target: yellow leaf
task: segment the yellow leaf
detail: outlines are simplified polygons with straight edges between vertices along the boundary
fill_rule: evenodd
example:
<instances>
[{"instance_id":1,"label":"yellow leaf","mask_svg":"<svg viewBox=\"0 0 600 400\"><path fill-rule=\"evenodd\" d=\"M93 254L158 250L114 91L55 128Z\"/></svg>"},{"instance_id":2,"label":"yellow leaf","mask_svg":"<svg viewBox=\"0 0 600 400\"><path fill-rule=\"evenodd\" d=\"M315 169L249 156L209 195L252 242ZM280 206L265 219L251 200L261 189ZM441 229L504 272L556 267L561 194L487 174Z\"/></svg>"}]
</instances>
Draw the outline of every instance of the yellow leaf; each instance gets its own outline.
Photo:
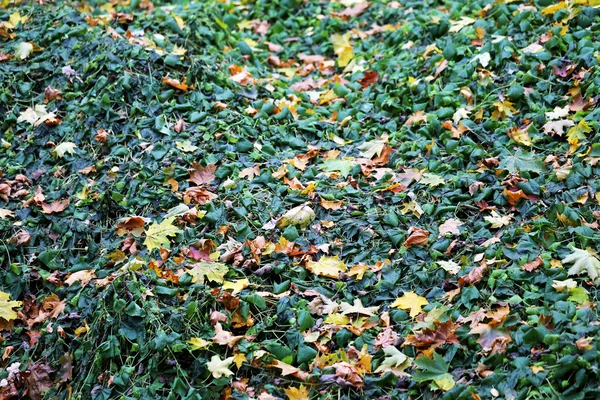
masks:
<instances>
[{"instance_id":1,"label":"yellow leaf","mask_svg":"<svg viewBox=\"0 0 600 400\"><path fill-rule=\"evenodd\" d=\"M0 318L1 318L7 321L13 320L17 318L17 313L13 309L13 308L22 306L22 301L10 301L10 294L0 291Z\"/></svg>"},{"instance_id":2,"label":"yellow leaf","mask_svg":"<svg viewBox=\"0 0 600 400\"><path fill-rule=\"evenodd\" d=\"M205 280L211 281L219 283L224 283L224 276L229 270L228 266L222 263L214 262L201 261L192 265L192 269L188 270L187 273L192 276L192 282L195 283L203 284Z\"/></svg>"},{"instance_id":3,"label":"yellow leaf","mask_svg":"<svg viewBox=\"0 0 600 400\"><path fill-rule=\"evenodd\" d=\"M499 215L496 211L491 211L491 216L488 216L484 217L484 220L490 223L492 228L502 228L500 227L505 226L509 225L512 215L503 216Z\"/></svg>"},{"instance_id":4,"label":"yellow leaf","mask_svg":"<svg viewBox=\"0 0 600 400\"><path fill-rule=\"evenodd\" d=\"M553 15L558 11L562 9L566 9L568 7L566 1L562 1L557 4L546 7L545 8L541 10L542 15Z\"/></svg>"},{"instance_id":5,"label":"yellow leaf","mask_svg":"<svg viewBox=\"0 0 600 400\"><path fill-rule=\"evenodd\" d=\"M186 26L182 18L179 16L173 13L171 14L180 29L183 30L185 27Z\"/></svg>"},{"instance_id":6,"label":"yellow leaf","mask_svg":"<svg viewBox=\"0 0 600 400\"><path fill-rule=\"evenodd\" d=\"M414 318L422 311L422 306L429 304L427 300L423 297L417 295L413 292L406 292L402 297L398 298L392 303L391 307L400 308L406 310L410 310L410 316Z\"/></svg>"},{"instance_id":7,"label":"yellow leaf","mask_svg":"<svg viewBox=\"0 0 600 400\"><path fill-rule=\"evenodd\" d=\"M346 67L354 55L352 43L350 41L351 34L352 33L348 32L344 35L336 34L332 34L331 39L335 53L338 57L338 67Z\"/></svg>"},{"instance_id":8,"label":"yellow leaf","mask_svg":"<svg viewBox=\"0 0 600 400\"><path fill-rule=\"evenodd\" d=\"M201 338L196 337L192 337L187 343L190 345L190 349L193 350L199 350L207 348L212 342L209 341Z\"/></svg>"},{"instance_id":9,"label":"yellow leaf","mask_svg":"<svg viewBox=\"0 0 600 400\"><path fill-rule=\"evenodd\" d=\"M288 400L309 400L309 389L303 385L302 386L301 384L299 388L291 387L283 390L288 398Z\"/></svg>"},{"instance_id":10,"label":"yellow leaf","mask_svg":"<svg viewBox=\"0 0 600 400\"><path fill-rule=\"evenodd\" d=\"M171 217L163 220L160 224L154 223L145 231L146 237L144 244L147 247L148 251L162 247L169 248L170 244L168 237L175 236L182 231L173 225L173 224L176 217Z\"/></svg>"},{"instance_id":11,"label":"yellow leaf","mask_svg":"<svg viewBox=\"0 0 600 400\"><path fill-rule=\"evenodd\" d=\"M248 361L244 353L237 353L234 355L234 359L233 361L238 369L242 366L243 362L244 362Z\"/></svg>"},{"instance_id":12,"label":"yellow leaf","mask_svg":"<svg viewBox=\"0 0 600 400\"><path fill-rule=\"evenodd\" d=\"M9 16L9 23L15 27L20 23L22 24L26 24L24 23L29 20L29 17L25 16L26 17L22 17L19 12L15 12Z\"/></svg>"},{"instance_id":13,"label":"yellow leaf","mask_svg":"<svg viewBox=\"0 0 600 400\"><path fill-rule=\"evenodd\" d=\"M245 288L249 286L249 280L247 279L239 279L235 281L225 281L222 287L225 290L232 289L232 294L235 294L239 292Z\"/></svg>"},{"instance_id":14,"label":"yellow leaf","mask_svg":"<svg viewBox=\"0 0 600 400\"><path fill-rule=\"evenodd\" d=\"M325 319L324 323L328 324L339 325L346 325L350 323L350 318L346 315L344 315L340 313L332 313Z\"/></svg>"},{"instance_id":15,"label":"yellow leaf","mask_svg":"<svg viewBox=\"0 0 600 400\"><path fill-rule=\"evenodd\" d=\"M345 264L342 260L339 260L338 256L330 257L324 256L316 262L312 261L307 262L306 267L308 270L317 275L329 277L334 278L338 278L340 272L344 272L348 269Z\"/></svg>"}]
</instances>

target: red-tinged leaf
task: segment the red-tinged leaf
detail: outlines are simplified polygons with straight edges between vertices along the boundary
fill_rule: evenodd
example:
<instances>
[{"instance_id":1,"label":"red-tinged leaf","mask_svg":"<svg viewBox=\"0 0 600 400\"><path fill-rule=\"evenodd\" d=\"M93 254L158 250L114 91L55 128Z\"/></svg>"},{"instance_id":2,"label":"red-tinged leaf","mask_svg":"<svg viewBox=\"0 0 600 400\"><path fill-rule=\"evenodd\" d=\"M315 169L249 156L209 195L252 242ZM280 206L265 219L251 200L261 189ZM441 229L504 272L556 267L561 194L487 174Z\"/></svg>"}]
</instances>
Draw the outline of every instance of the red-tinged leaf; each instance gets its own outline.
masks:
<instances>
[{"instance_id":1,"label":"red-tinged leaf","mask_svg":"<svg viewBox=\"0 0 600 400\"><path fill-rule=\"evenodd\" d=\"M521 266L521 270L522 269L528 272L531 272L535 270L540 266L543 265L543 260L538 256L535 260L527 263Z\"/></svg>"}]
</instances>

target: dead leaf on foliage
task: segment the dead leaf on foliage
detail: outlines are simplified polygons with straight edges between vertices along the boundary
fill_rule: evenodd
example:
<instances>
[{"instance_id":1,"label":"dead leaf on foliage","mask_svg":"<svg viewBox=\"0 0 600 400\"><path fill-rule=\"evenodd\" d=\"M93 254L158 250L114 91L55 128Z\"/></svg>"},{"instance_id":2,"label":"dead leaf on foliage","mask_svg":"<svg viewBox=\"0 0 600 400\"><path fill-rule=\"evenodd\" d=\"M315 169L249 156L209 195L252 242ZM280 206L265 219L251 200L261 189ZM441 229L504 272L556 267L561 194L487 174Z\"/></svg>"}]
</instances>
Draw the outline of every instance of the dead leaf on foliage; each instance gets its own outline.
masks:
<instances>
[{"instance_id":1,"label":"dead leaf on foliage","mask_svg":"<svg viewBox=\"0 0 600 400\"><path fill-rule=\"evenodd\" d=\"M528 272L531 272L535 270L540 266L543 265L543 261L538 255L535 260L527 263L521 266L521 270L522 269Z\"/></svg>"},{"instance_id":2,"label":"dead leaf on foliage","mask_svg":"<svg viewBox=\"0 0 600 400\"><path fill-rule=\"evenodd\" d=\"M94 270L89 269L87 270L83 270L79 271L69 274L68 278L64 281L67 285L72 286L75 282L80 282L81 286L84 287L92 280L90 279L95 279L96 277Z\"/></svg>"},{"instance_id":3,"label":"dead leaf on foliage","mask_svg":"<svg viewBox=\"0 0 600 400\"><path fill-rule=\"evenodd\" d=\"M483 278L488 269L488 264L484 260L479 266L472 269L466 276L460 277L458 281L461 286L469 285L473 286L480 282Z\"/></svg>"},{"instance_id":4,"label":"dead leaf on foliage","mask_svg":"<svg viewBox=\"0 0 600 400\"><path fill-rule=\"evenodd\" d=\"M62 202L58 200L53 201L51 204L46 203L42 203L42 209L44 214L48 214L57 213L64 211L68 204L69 206L70 200L68 199L63 201Z\"/></svg>"},{"instance_id":5,"label":"dead leaf on foliage","mask_svg":"<svg viewBox=\"0 0 600 400\"><path fill-rule=\"evenodd\" d=\"M424 246L428 244L429 235L429 231L417 227L411 226L408 231L409 236L403 244L404 247L409 248L413 246Z\"/></svg>"},{"instance_id":6,"label":"dead leaf on foliage","mask_svg":"<svg viewBox=\"0 0 600 400\"><path fill-rule=\"evenodd\" d=\"M179 80L166 77L165 76L162 80L163 83L168 85L179 90L186 92L189 90L193 90L194 88L193 86L189 85L186 84L187 80L186 76L181 83Z\"/></svg>"},{"instance_id":7,"label":"dead leaf on foliage","mask_svg":"<svg viewBox=\"0 0 600 400\"><path fill-rule=\"evenodd\" d=\"M194 162L192 165L192 169L189 170L190 177L188 181L192 182L199 186L211 183L215 178L216 165L211 163L204 167L198 163Z\"/></svg>"}]
</instances>

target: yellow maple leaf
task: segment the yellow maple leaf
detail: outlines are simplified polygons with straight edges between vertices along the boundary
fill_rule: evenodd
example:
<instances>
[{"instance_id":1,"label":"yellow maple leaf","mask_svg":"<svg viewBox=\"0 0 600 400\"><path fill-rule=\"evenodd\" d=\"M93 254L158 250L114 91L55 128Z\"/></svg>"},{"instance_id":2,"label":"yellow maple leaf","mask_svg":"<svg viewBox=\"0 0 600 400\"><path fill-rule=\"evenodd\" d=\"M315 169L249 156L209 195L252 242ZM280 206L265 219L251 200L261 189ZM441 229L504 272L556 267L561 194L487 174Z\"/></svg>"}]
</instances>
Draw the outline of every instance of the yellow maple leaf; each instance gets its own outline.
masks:
<instances>
[{"instance_id":1,"label":"yellow maple leaf","mask_svg":"<svg viewBox=\"0 0 600 400\"><path fill-rule=\"evenodd\" d=\"M288 398L288 400L308 400L309 398L309 389L303 385L299 385L301 386L298 388L292 387L285 389L284 390L284 391Z\"/></svg>"},{"instance_id":2,"label":"yellow maple leaf","mask_svg":"<svg viewBox=\"0 0 600 400\"><path fill-rule=\"evenodd\" d=\"M422 311L422 306L429 304L427 300L423 297L419 296L413 292L405 292L403 296L395 300L391 305L391 307L400 308L406 310L410 310L410 316L414 318Z\"/></svg>"},{"instance_id":3,"label":"yellow maple leaf","mask_svg":"<svg viewBox=\"0 0 600 400\"><path fill-rule=\"evenodd\" d=\"M173 224L176 217L165 218L160 224L154 223L145 231L146 237L144 244L147 247L148 251L162 247L169 248L170 244L169 237L175 236L182 231L173 225Z\"/></svg>"},{"instance_id":4,"label":"yellow maple leaf","mask_svg":"<svg viewBox=\"0 0 600 400\"><path fill-rule=\"evenodd\" d=\"M306 267L308 270L317 275L329 277L333 278L337 278L340 272L345 272L347 269L345 263L336 256L331 257L323 256L317 262L311 261L307 262Z\"/></svg>"},{"instance_id":5,"label":"yellow maple leaf","mask_svg":"<svg viewBox=\"0 0 600 400\"><path fill-rule=\"evenodd\" d=\"M244 278L245 279L240 279L233 281L225 281L222 287L222 289L226 290L228 289L232 289L232 294L235 294L239 292L245 288L249 286L249 280Z\"/></svg>"},{"instance_id":6,"label":"yellow maple leaf","mask_svg":"<svg viewBox=\"0 0 600 400\"><path fill-rule=\"evenodd\" d=\"M238 369L242 366L243 362L244 362L248 361L244 353L237 353L234 355L234 359L233 361Z\"/></svg>"},{"instance_id":7,"label":"yellow maple leaf","mask_svg":"<svg viewBox=\"0 0 600 400\"><path fill-rule=\"evenodd\" d=\"M209 341L201 338L196 337L192 337L187 343L190 345L190 349L193 350L200 350L208 347L208 346L213 343Z\"/></svg>"},{"instance_id":8,"label":"yellow maple leaf","mask_svg":"<svg viewBox=\"0 0 600 400\"><path fill-rule=\"evenodd\" d=\"M330 38L332 42L335 54L338 56L338 67L344 67L348 65L350 61L354 56L353 47L350 39L352 33L348 32L344 35L336 34L332 34Z\"/></svg>"},{"instance_id":9,"label":"yellow maple leaf","mask_svg":"<svg viewBox=\"0 0 600 400\"><path fill-rule=\"evenodd\" d=\"M192 276L192 282L202 284L204 283L205 279L211 281L219 283L224 283L224 276L229 270L228 266L222 263L214 262L201 261L192 265L192 269L188 270L187 273ZM236 283L230 282L228 283L230 284L229 288L233 288Z\"/></svg>"},{"instance_id":10,"label":"yellow maple leaf","mask_svg":"<svg viewBox=\"0 0 600 400\"><path fill-rule=\"evenodd\" d=\"M0 291L0 318L8 321L13 320L17 318L17 313L13 309L13 308L22 306L22 301L10 301L10 294Z\"/></svg>"}]
</instances>

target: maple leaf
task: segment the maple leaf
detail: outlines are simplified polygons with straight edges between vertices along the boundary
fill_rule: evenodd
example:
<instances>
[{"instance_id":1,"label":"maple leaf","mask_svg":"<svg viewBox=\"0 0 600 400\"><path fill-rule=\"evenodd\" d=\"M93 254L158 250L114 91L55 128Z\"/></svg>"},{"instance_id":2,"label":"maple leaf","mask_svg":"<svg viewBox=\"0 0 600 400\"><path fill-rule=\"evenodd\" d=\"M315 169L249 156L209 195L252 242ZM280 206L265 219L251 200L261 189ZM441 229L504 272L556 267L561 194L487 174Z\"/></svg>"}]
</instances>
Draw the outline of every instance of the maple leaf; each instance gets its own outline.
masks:
<instances>
[{"instance_id":1,"label":"maple leaf","mask_svg":"<svg viewBox=\"0 0 600 400\"><path fill-rule=\"evenodd\" d=\"M453 376L448 372L449 366L440 355L433 351L433 360L422 354L414 360L414 364L420 369L413 374L413 379L418 382L428 381L432 381L431 385L433 390L440 389L445 391L449 390L456 385Z\"/></svg>"},{"instance_id":2,"label":"maple leaf","mask_svg":"<svg viewBox=\"0 0 600 400\"><path fill-rule=\"evenodd\" d=\"M0 318L1 318L7 321L13 320L17 318L17 313L13 309L22 305L22 301L10 301L11 295L7 293L0 291Z\"/></svg>"},{"instance_id":3,"label":"maple leaf","mask_svg":"<svg viewBox=\"0 0 600 400\"><path fill-rule=\"evenodd\" d=\"M4 219L8 217L13 217L14 215L14 213L10 210L2 208L0 208L0 219Z\"/></svg>"},{"instance_id":4,"label":"maple leaf","mask_svg":"<svg viewBox=\"0 0 600 400\"><path fill-rule=\"evenodd\" d=\"M427 185L432 188L434 188L445 183L446 181L442 178L434 174L428 173L424 173L421 178L420 177L419 183Z\"/></svg>"},{"instance_id":5,"label":"maple leaf","mask_svg":"<svg viewBox=\"0 0 600 400\"><path fill-rule=\"evenodd\" d=\"M411 361L405 354L399 351L396 347L392 346L388 346L383 349L383 351L387 357L384 360L374 372L383 374L388 372L392 372L394 374L398 376L406 376L409 375L403 371L407 368L411 366Z\"/></svg>"},{"instance_id":6,"label":"maple leaf","mask_svg":"<svg viewBox=\"0 0 600 400\"><path fill-rule=\"evenodd\" d=\"M198 147L192 144L192 142L188 140L184 141L180 141L176 142L176 148L184 152L188 153L192 153L198 149ZM175 129L177 130L177 125Z\"/></svg>"},{"instance_id":7,"label":"maple leaf","mask_svg":"<svg viewBox=\"0 0 600 400\"><path fill-rule=\"evenodd\" d=\"M408 231L409 236L403 244L404 247L409 248L413 246L424 246L428 244L429 232L426 230L412 226L411 226Z\"/></svg>"},{"instance_id":8,"label":"maple leaf","mask_svg":"<svg viewBox=\"0 0 600 400\"><path fill-rule=\"evenodd\" d=\"M14 54L18 59L23 60L24 60L29 57L29 55L33 52L34 48L34 44L31 42L21 42L17 47Z\"/></svg>"},{"instance_id":9,"label":"maple leaf","mask_svg":"<svg viewBox=\"0 0 600 400\"><path fill-rule=\"evenodd\" d=\"M229 368L235 358L233 356L222 360L218 355L214 355L211 359L207 364L207 368L212 374L215 379L219 379L223 376L230 376L234 374Z\"/></svg>"},{"instance_id":10,"label":"maple leaf","mask_svg":"<svg viewBox=\"0 0 600 400\"><path fill-rule=\"evenodd\" d=\"M237 368L240 369L243 364L243 363L248 361L244 353L235 353L234 356L234 363L235 363Z\"/></svg>"},{"instance_id":11,"label":"maple leaf","mask_svg":"<svg viewBox=\"0 0 600 400\"><path fill-rule=\"evenodd\" d=\"M311 261L306 262L306 269L317 275L324 276L332 278L338 278L341 272L345 272L347 268L343 260L339 260L338 256L329 257L327 256L323 256L317 262Z\"/></svg>"},{"instance_id":12,"label":"maple leaf","mask_svg":"<svg viewBox=\"0 0 600 400\"><path fill-rule=\"evenodd\" d=\"M443 269L453 275L457 274L461 269L461 266L453 261L449 260L451 261L437 261L436 263Z\"/></svg>"},{"instance_id":13,"label":"maple leaf","mask_svg":"<svg viewBox=\"0 0 600 400\"><path fill-rule=\"evenodd\" d=\"M175 236L182 231L172 224L176 217L170 217L165 219L160 224L154 223L147 228L146 232L145 230L146 238L143 244L147 247L148 251L162 247L169 248L170 246L170 240L167 238Z\"/></svg>"},{"instance_id":14,"label":"maple leaf","mask_svg":"<svg viewBox=\"0 0 600 400\"><path fill-rule=\"evenodd\" d=\"M334 51L338 58L337 62L339 67L344 67L348 65L350 61L354 56L354 53L352 44L350 41L351 36L351 32L348 32L343 35L337 34L332 34L330 38L333 45Z\"/></svg>"},{"instance_id":15,"label":"maple leaf","mask_svg":"<svg viewBox=\"0 0 600 400\"><path fill-rule=\"evenodd\" d=\"M201 261L192 265L191 264L191 269L186 272L192 276L192 282L202 284L207 280L219 283L224 283L224 275L229 271L229 267L223 263L215 262Z\"/></svg>"},{"instance_id":16,"label":"maple leaf","mask_svg":"<svg viewBox=\"0 0 600 400\"><path fill-rule=\"evenodd\" d=\"M563 258L562 262L568 264L573 263L573 265L568 272L569 275L579 275L585 272L594 283L596 285L600 285L600 261L598 258L598 253L594 250L590 248L584 250L573 247L571 249L573 253Z\"/></svg>"},{"instance_id":17,"label":"maple leaf","mask_svg":"<svg viewBox=\"0 0 600 400\"><path fill-rule=\"evenodd\" d=\"M463 225L465 224L457 219L451 218L447 220L443 223L443 224L439 226L439 231L438 238L443 236L447 234L458 235L460 235L460 231L458 228Z\"/></svg>"},{"instance_id":18,"label":"maple leaf","mask_svg":"<svg viewBox=\"0 0 600 400\"><path fill-rule=\"evenodd\" d=\"M47 111L46 106L42 104L38 104L33 108L27 108L26 111L22 112L18 118L16 122L27 122L34 126L38 126L48 120L56 118L55 114Z\"/></svg>"},{"instance_id":19,"label":"maple leaf","mask_svg":"<svg viewBox=\"0 0 600 400\"><path fill-rule=\"evenodd\" d=\"M427 300L423 297L419 296L413 292L405 292L403 296L397 299L389 306L406 310L410 310L410 316L413 318L417 316L422 310L422 306L429 304Z\"/></svg>"},{"instance_id":20,"label":"maple leaf","mask_svg":"<svg viewBox=\"0 0 600 400\"><path fill-rule=\"evenodd\" d=\"M569 113L569 106L567 105L563 108L556 106L553 111L545 112L545 114L549 119L554 120L555 120L566 117Z\"/></svg>"},{"instance_id":21,"label":"maple leaf","mask_svg":"<svg viewBox=\"0 0 600 400\"><path fill-rule=\"evenodd\" d=\"M452 20L449 21L451 26L449 30L449 32L456 33L460 31L466 27L476 22L476 20L468 17L462 16L460 20L456 21Z\"/></svg>"},{"instance_id":22,"label":"maple leaf","mask_svg":"<svg viewBox=\"0 0 600 400\"><path fill-rule=\"evenodd\" d=\"M361 300L357 298L354 301L353 306L346 302L342 302L339 307L342 312L342 315L353 314L365 315L369 316L373 316L375 312L379 309L379 306L368 307L364 307Z\"/></svg>"},{"instance_id":23,"label":"maple leaf","mask_svg":"<svg viewBox=\"0 0 600 400\"><path fill-rule=\"evenodd\" d=\"M497 102L493 104L496 109L492 114L492 118L500 120L504 119L508 117L512 117L515 113L516 114L520 112L514 108L512 103L506 100L502 102Z\"/></svg>"},{"instance_id":24,"label":"maple leaf","mask_svg":"<svg viewBox=\"0 0 600 400\"><path fill-rule=\"evenodd\" d=\"M218 321L215 326L215 334L212 339L214 343L221 345L226 345L231 348L240 340L244 337L242 336L234 336L231 332L223 330L221 325Z\"/></svg>"},{"instance_id":25,"label":"maple leaf","mask_svg":"<svg viewBox=\"0 0 600 400\"><path fill-rule=\"evenodd\" d=\"M548 122L542 127L545 134L555 134L561 136L563 135L566 128L572 127L576 124L572 121L567 119L568 120L564 120L550 121Z\"/></svg>"},{"instance_id":26,"label":"maple leaf","mask_svg":"<svg viewBox=\"0 0 600 400\"><path fill-rule=\"evenodd\" d=\"M94 270L89 269L87 270L83 270L79 271L69 274L68 278L64 282L70 286L77 282L80 282L81 286L84 287L93 279L97 277L96 276Z\"/></svg>"},{"instance_id":27,"label":"maple leaf","mask_svg":"<svg viewBox=\"0 0 600 400\"><path fill-rule=\"evenodd\" d=\"M511 218L512 220L512 215L503 216L499 215L496 211L491 211L491 215L489 216L484 217L484 221L485 220L490 223L492 228L500 228L503 226L508 226L510 223Z\"/></svg>"},{"instance_id":28,"label":"maple leaf","mask_svg":"<svg viewBox=\"0 0 600 400\"><path fill-rule=\"evenodd\" d=\"M63 142L55 147L53 150L53 154L56 156L60 158L64 158L65 154L68 153L72 155L75 154L75 148L77 147L75 143L69 142Z\"/></svg>"},{"instance_id":29,"label":"maple leaf","mask_svg":"<svg viewBox=\"0 0 600 400\"><path fill-rule=\"evenodd\" d=\"M60 202L62 201L56 200L54 201L50 204L46 203L42 203L42 209L44 214L48 214L57 213L64 211L68 204L69 206L70 201L69 199L65 199L67 200Z\"/></svg>"},{"instance_id":30,"label":"maple leaf","mask_svg":"<svg viewBox=\"0 0 600 400\"><path fill-rule=\"evenodd\" d=\"M336 171L340 172L341 176L347 177L350 173L353 167L358 164L354 160L350 160L327 159L323 164L323 169L329 172Z\"/></svg>"},{"instance_id":31,"label":"maple leaf","mask_svg":"<svg viewBox=\"0 0 600 400\"><path fill-rule=\"evenodd\" d=\"M119 219L117 226L116 235L122 236L129 233L137 237L141 236L144 231L145 222L149 222L149 219L143 217L137 216L132 216L130 217L126 217ZM187 205L185 208L187 209Z\"/></svg>"},{"instance_id":32,"label":"maple leaf","mask_svg":"<svg viewBox=\"0 0 600 400\"><path fill-rule=\"evenodd\" d=\"M240 171L238 175L239 178L246 178L250 181L252 181L255 177L260 175L260 166L256 165L254 165L254 166L246 168Z\"/></svg>"},{"instance_id":33,"label":"maple leaf","mask_svg":"<svg viewBox=\"0 0 600 400\"><path fill-rule=\"evenodd\" d=\"M200 338L196 337L192 337L187 343L190 345L190 349L193 350L201 350L207 348L211 343L210 341Z\"/></svg>"},{"instance_id":34,"label":"maple leaf","mask_svg":"<svg viewBox=\"0 0 600 400\"><path fill-rule=\"evenodd\" d=\"M189 181L194 183L197 185L202 185L211 183L216 177L215 175L216 167L214 164L209 164L205 167L203 167L198 163L194 162L192 165L192 169L188 171L190 175Z\"/></svg>"},{"instance_id":35,"label":"maple leaf","mask_svg":"<svg viewBox=\"0 0 600 400\"><path fill-rule=\"evenodd\" d=\"M371 159L376 156L380 156L387 142L387 135L384 135L379 139L363 143L362 145L358 147L361 156Z\"/></svg>"},{"instance_id":36,"label":"maple leaf","mask_svg":"<svg viewBox=\"0 0 600 400\"><path fill-rule=\"evenodd\" d=\"M492 325L481 323L471 329L470 334L478 334L479 338L477 341L482 347L485 352L500 353L504 352L506 345L512 341L511 337L507 331L499 327Z\"/></svg>"},{"instance_id":37,"label":"maple leaf","mask_svg":"<svg viewBox=\"0 0 600 400\"><path fill-rule=\"evenodd\" d=\"M249 280L245 278L243 279L239 279L235 281L231 282L226 280L223 284L222 289L225 290L231 289L232 290L232 294L234 294L238 293L249 285Z\"/></svg>"},{"instance_id":38,"label":"maple leaf","mask_svg":"<svg viewBox=\"0 0 600 400\"><path fill-rule=\"evenodd\" d=\"M582 119L576 126L572 126L567 133L568 142L571 144L576 143L577 140L581 139L585 139L587 138L586 134L591 132L592 128L588 125L586 121Z\"/></svg>"},{"instance_id":39,"label":"maple leaf","mask_svg":"<svg viewBox=\"0 0 600 400\"><path fill-rule=\"evenodd\" d=\"M277 222L276 226L281 229L286 227L290 225L297 226L301 229L303 229L310 225L310 224L315 217L315 213L310 206L306 205L301 205L291 209L284 214Z\"/></svg>"},{"instance_id":40,"label":"maple leaf","mask_svg":"<svg viewBox=\"0 0 600 400\"><path fill-rule=\"evenodd\" d=\"M304 386L305 385L300 385L298 388L294 387L285 388L283 389L285 393L288 398L288 400L309 400L310 389L309 388Z\"/></svg>"}]
</instances>

